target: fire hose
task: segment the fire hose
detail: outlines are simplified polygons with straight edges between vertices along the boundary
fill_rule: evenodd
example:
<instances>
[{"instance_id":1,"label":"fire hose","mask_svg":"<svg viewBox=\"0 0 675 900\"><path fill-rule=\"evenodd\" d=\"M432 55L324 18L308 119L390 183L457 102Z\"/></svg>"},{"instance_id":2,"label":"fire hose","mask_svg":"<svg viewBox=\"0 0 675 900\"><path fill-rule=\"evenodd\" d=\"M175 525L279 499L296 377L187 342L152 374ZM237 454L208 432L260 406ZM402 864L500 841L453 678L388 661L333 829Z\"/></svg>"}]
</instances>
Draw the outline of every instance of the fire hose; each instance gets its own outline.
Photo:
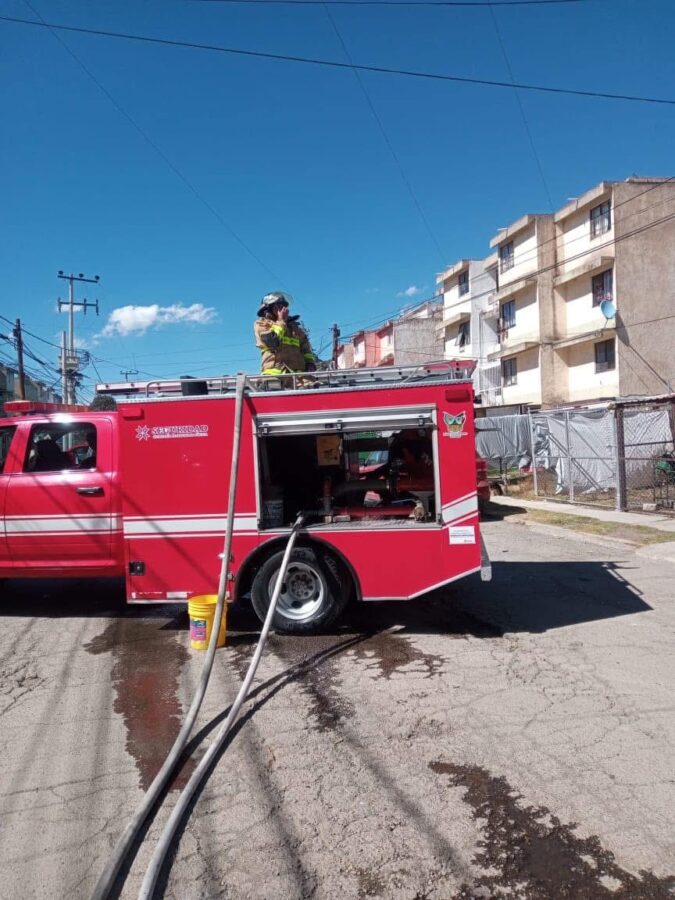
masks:
<instances>
[{"instance_id":1,"label":"fire hose","mask_svg":"<svg viewBox=\"0 0 675 900\"><path fill-rule=\"evenodd\" d=\"M222 726L213 742L199 763L179 797L163 830L149 864L138 896L140 900L151 900L163 864L178 826L196 790L223 746L235 722L241 706L246 698L263 652L281 591L294 545L305 517L300 513L293 526L277 577L273 593L256 648L239 691Z\"/></svg>"},{"instance_id":2,"label":"fire hose","mask_svg":"<svg viewBox=\"0 0 675 900\"><path fill-rule=\"evenodd\" d=\"M203 700L212 670L226 596L231 555L241 434L245 375L239 374L236 383L232 456L226 528L220 573L216 608L210 638L198 684L191 703L179 732L165 760L119 839L93 891L91 900L107 900L114 886L122 866L138 837L145 822L167 784L182 756ZM249 690L267 639L292 550L305 517L301 513L294 524L276 581L269 607L256 649L241 687L225 721L216 738L185 787L161 836L142 885L140 897L151 897L164 859L177 826L194 792L228 735Z\"/></svg>"}]
</instances>

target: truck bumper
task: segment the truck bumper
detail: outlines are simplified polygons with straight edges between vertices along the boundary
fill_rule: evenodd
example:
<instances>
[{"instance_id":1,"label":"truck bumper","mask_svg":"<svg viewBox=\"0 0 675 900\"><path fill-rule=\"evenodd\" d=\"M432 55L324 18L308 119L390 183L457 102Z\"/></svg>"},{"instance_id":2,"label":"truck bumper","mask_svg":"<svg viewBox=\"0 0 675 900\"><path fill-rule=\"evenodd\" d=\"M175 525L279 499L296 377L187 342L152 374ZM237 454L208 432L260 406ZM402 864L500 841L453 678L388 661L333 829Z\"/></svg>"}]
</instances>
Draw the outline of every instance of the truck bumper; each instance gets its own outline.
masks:
<instances>
[{"instance_id":1,"label":"truck bumper","mask_svg":"<svg viewBox=\"0 0 675 900\"><path fill-rule=\"evenodd\" d=\"M491 563L483 537L481 533L480 537L481 553L481 565L480 572L482 581L491 581L492 577L492 570Z\"/></svg>"}]
</instances>

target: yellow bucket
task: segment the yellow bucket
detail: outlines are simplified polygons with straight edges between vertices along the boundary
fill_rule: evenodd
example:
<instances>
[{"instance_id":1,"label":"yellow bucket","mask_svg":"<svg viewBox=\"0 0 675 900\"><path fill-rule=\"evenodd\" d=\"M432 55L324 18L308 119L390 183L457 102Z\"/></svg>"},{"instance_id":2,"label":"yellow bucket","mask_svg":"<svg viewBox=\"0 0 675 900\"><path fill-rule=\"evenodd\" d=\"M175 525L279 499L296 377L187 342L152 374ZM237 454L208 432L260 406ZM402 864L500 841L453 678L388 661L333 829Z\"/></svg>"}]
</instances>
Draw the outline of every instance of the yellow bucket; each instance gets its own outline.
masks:
<instances>
[{"instance_id":1,"label":"yellow bucket","mask_svg":"<svg viewBox=\"0 0 675 900\"><path fill-rule=\"evenodd\" d=\"M214 620L217 602L217 595L200 595L189 599L188 604L191 647L196 650L206 650L209 642ZM227 605L225 602L216 646L221 647L225 645Z\"/></svg>"}]
</instances>

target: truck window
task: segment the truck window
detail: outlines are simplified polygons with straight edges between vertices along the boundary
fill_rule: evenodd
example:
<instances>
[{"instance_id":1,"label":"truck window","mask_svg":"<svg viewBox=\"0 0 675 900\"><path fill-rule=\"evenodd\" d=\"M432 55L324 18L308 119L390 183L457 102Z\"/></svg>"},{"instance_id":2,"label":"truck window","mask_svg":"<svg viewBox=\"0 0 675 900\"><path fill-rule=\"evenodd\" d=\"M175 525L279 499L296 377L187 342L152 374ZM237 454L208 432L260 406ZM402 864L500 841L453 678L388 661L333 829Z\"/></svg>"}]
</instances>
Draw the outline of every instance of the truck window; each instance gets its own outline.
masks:
<instances>
[{"instance_id":1,"label":"truck window","mask_svg":"<svg viewBox=\"0 0 675 900\"><path fill-rule=\"evenodd\" d=\"M77 422L72 424L51 423L32 426L24 467L25 472L44 472L91 468L96 468L97 433L94 424Z\"/></svg>"},{"instance_id":2,"label":"truck window","mask_svg":"<svg viewBox=\"0 0 675 900\"><path fill-rule=\"evenodd\" d=\"M0 428L0 473L4 472L5 461L6 461L13 436L16 431L16 426L8 426Z\"/></svg>"}]
</instances>

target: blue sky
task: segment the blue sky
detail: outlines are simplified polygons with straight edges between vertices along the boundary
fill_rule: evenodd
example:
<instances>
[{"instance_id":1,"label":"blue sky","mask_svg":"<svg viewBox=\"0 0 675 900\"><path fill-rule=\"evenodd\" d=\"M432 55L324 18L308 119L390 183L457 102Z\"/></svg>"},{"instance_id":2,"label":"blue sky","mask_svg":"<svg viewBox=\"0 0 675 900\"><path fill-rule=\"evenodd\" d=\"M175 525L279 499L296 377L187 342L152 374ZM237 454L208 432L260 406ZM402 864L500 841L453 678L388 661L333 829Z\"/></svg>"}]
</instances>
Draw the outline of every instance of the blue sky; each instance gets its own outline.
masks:
<instances>
[{"instance_id":1,"label":"blue sky","mask_svg":"<svg viewBox=\"0 0 675 900\"><path fill-rule=\"evenodd\" d=\"M66 286L55 277L58 269L101 275L101 288L78 293L101 302L101 318L77 316L77 330L95 355L101 377L118 380L121 369L134 367L151 376L256 371L258 356L250 336L257 303L263 293L280 288L291 292L316 346L328 345L330 324L337 320L346 334L434 291L435 273L461 257L487 255L489 238L525 212L549 212L548 191L556 208L602 179L674 174L675 114L673 107L520 92L547 185L543 186L512 90L363 73L366 89L434 234L428 235L352 71L327 69L66 33L60 37L223 221L217 219L47 30L0 22L2 204L0 208L0 263L3 275L1 313L51 341L66 324L54 302ZM589 0L571 5L494 8L498 26L516 80L547 85L675 98L675 18L670 0ZM252 5L184 0L29 0L49 22L346 61L324 6ZM503 80L509 78L488 8L333 6L329 8L354 62ZM35 18L25 0L0 0L0 15ZM54 365L53 349L28 337L32 350ZM126 315L115 311L125 306L153 307ZM255 258L233 238L227 224L251 250Z\"/></svg>"}]
</instances>

